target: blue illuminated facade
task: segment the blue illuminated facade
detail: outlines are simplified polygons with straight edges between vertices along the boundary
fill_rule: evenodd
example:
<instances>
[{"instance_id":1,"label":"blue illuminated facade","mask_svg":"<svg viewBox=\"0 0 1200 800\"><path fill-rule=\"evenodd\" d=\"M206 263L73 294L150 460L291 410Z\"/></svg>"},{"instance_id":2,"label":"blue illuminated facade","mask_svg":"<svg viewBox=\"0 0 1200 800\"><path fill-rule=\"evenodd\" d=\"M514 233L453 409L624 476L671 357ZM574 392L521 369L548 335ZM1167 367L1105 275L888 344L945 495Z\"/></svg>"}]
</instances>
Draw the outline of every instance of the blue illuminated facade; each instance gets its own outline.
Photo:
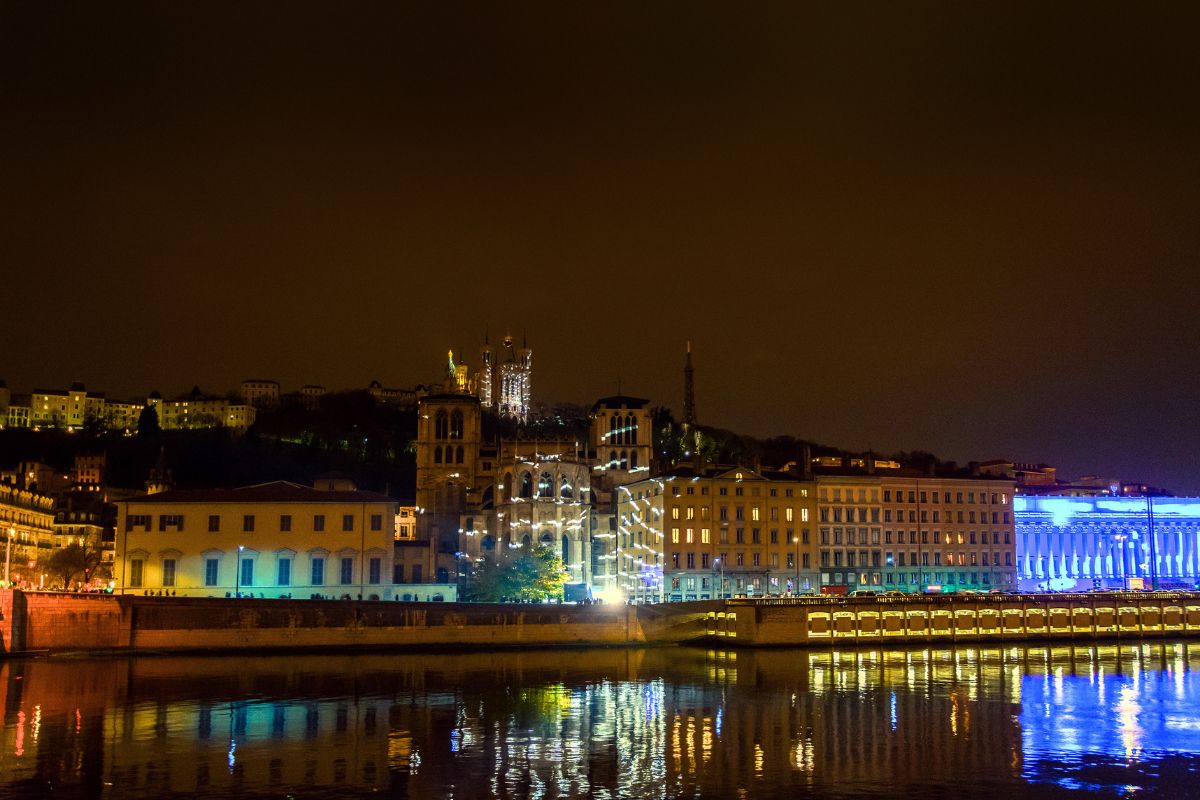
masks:
<instances>
[{"instance_id":1,"label":"blue illuminated facade","mask_svg":"<svg viewBox=\"0 0 1200 800\"><path fill-rule=\"evenodd\" d=\"M1200 581L1200 498L1019 496L1014 498L1018 587L1021 591L1119 589L1143 583L1146 588L1196 588Z\"/></svg>"}]
</instances>

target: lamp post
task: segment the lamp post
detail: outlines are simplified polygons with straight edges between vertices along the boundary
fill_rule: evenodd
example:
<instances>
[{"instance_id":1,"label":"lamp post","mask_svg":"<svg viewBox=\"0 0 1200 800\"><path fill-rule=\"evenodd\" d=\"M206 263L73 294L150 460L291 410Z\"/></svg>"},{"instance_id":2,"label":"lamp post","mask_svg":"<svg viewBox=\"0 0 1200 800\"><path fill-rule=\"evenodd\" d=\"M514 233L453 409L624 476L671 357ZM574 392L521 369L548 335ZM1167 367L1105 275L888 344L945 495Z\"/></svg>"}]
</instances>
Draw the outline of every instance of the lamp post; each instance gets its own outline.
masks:
<instances>
[{"instance_id":1,"label":"lamp post","mask_svg":"<svg viewBox=\"0 0 1200 800\"><path fill-rule=\"evenodd\" d=\"M4 584L6 589L11 588L10 574L11 556L11 547L12 539L15 534L15 527L9 527L6 542L6 556L5 561Z\"/></svg>"},{"instance_id":2,"label":"lamp post","mask_svg":"<svg viewBox=\"0 0 1200 800\"><path fill-rule=\"evenodd\" d=\"M237 561L235 565L235 588L234 599L237 599L240 595L240 584L241 558L242 551L244 550L244 546L240 545L238 547L238 554Z\"/></svg>"}]
</instances>

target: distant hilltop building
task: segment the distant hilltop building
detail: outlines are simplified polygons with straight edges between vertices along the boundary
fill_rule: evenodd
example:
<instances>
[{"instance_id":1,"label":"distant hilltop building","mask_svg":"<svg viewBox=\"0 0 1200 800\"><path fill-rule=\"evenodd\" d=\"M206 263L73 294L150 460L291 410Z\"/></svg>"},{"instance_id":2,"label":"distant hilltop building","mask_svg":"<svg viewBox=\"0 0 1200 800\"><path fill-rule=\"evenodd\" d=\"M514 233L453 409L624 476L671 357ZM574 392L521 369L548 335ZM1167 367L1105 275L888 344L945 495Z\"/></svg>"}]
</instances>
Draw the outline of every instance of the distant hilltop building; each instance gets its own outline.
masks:
<instances>
[{"instance_id":1,"label":"distant hilltop building","mask_svg":"<svg viewBox=\"0 0 1200 800\"><path fill-rule=\"evenodd\" d=\"M231 401L225 397L205 395L197 388L175 400L166 400L157 392L151 392L144 402L127 402L108 399L104 393L88 391L83 383L74 383L66 390L39 389L27 395L13 395L6 386L0 390L0 427L17 428L78 430L91 423L108 430L132 432L137 429L139 417L145 407L153 407L157 413L160 428L164 430L225 427L235 430L244 430L254 423L257 409L252 405Z\"/></svg>"},{"instance_id":2,"label":"distant hilltop building","mask_svg":"<svg viewBox=\"0 0 1200 800\"><path fill-rule=\"evenodd\" d=\"M1169 496L1169 492L1161 488L1138 482L1129 482L1113 477L1097 475L1083 475L1074 480L1064 480L1059 478L1056 467L1040 463L1024 463L998 459L980 463L977 468L981 474L1007 477L1015 481L1018 493L1028 495L1051 495L1084 497L1107 496L1141 497L1148 496Z\"/></svg>"},{"instance_id":3,"label":"distant hilltop building","mask_svg":"<svg viewBox=\"0 0 1200 800\"><path fill-rule=\"evenodd\" d=\"M242 381L240 389L239 396L242 402L258 408L277 408L280 403L280 384L274 380L254 379Z\"/></svg>"},{"instance_id":4,"label":"distant hilltop building","mask_svg":"<svg viewBox=\"0 0 1200 800\"><path fill-rule=\"evenodd\" d=\"M472 395L478 397L482 410L494 409L500 416L524 422L528 421L532 405L532 352L524 336L521 347L517 347L511 335L506 335L497 354L486 333L481 347L479 369L473 373L466 362L456 358L453 349L448 352L443 389L445 393Z\"/></svg>"}]
</instances>

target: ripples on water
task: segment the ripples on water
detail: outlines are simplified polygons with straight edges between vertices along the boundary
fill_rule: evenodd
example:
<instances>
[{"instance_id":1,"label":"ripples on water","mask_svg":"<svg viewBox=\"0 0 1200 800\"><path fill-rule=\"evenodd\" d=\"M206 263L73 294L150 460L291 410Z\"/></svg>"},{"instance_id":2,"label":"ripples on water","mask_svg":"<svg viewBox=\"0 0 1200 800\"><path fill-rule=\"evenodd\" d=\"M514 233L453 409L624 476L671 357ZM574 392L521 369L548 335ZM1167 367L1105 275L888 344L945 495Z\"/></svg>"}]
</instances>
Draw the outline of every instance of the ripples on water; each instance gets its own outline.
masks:
<instances>
[{"instance_id":1,"label":"ripples on water","mask_svg":"<svg viewBox=\"0 0 1200 800\"><path fill-rule=\"evenodd\" d=\"M690 797L770 798L798 796L873 797L1200 797L1200 644L1154 643L1145 645L825 651L799 650L723 651L683 648L455 654L19 660L0 663L4 724L0 769L0 797L339 797L374 795L417 798Z\"/></svg>"}]
</instances>

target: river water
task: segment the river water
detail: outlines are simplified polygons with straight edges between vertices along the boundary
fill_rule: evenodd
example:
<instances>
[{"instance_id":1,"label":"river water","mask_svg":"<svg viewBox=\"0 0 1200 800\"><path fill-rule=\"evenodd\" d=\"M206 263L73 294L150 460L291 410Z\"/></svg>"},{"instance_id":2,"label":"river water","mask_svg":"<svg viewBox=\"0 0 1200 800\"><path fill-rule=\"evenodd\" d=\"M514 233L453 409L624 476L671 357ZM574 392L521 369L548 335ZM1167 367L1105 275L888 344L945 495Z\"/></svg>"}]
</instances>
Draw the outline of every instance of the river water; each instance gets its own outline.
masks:
<instances>
[{"instance_id":1,"label":"river water","mask_svg":"<svg viewBox=\"0 0 1200 800\"><path fill-rule=\"evenodd\" d=\"M1132 645L926 649L729 651L673 648L490 652L486 653L28 659L0 662L4 716L0 763L0 797L403 797L504 798L1057 797L1200 797L1200 643L1154 643Z\"/></svg>"}]
</instances>

